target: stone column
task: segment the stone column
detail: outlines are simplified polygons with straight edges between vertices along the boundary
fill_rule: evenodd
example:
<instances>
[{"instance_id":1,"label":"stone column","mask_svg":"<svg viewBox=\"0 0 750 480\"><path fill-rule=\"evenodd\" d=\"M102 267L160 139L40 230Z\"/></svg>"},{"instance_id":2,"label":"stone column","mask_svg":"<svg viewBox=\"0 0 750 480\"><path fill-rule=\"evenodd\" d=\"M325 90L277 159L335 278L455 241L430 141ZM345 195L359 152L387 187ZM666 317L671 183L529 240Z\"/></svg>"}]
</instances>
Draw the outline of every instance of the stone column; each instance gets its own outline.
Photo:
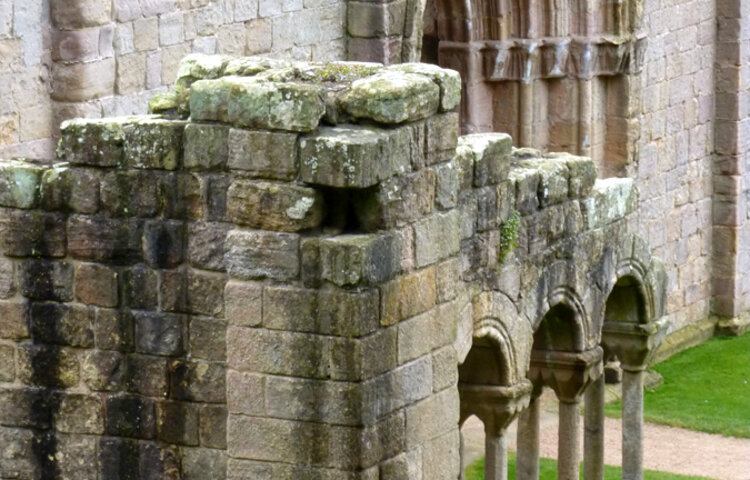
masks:
<instances>
[{"instance_id":1,"label":"stone column","mask_svg":"<svg viewBox=\"0 0 750 480\"><path fill-rule=\"evenodd\" d=\"M602 331L602 343L620 359L623 371L622 389L623 393L622 424L622 480L642 480L643 473L643 372L648 366L651 358L666 334L668 323L665 318L661 320L643 324L622 322L605 322Z\"/></svg>"},{"instance_id":2,"label":"stone column","mask_svg":"<svg viewBox=\"0 0 750 480\"><path fill-rule=\"evenodd\" d=\"M602 375L602 350L600 346L583 352L569 352L532 350L529 376L534 383L542 382L554 390L560 402L558 452L558 480L579 480L579 470L580 445L578 432L580 427L579 410L582 395L586 388Z\"/></svg>"},{"instance_id":3,"label":"stone column","mask_svg":"<svg viewBox=\"0 0 750 480\"><path fill-rule=\"evenodd\" d=\"M643 370L625 370L623 371L622 394L622 480L643 480Z\"/></svg>"},{"instance_id":4,"label":"stone column","mask_svg":"<svg viewBox=\"0 0 750 480\"><path fill-rule=\"evenodd\" d=\"M516 476L516 480L537 480L539 477L539 442L540 420L540 402L539 397L541 393L541 386L532 393L528 408L521 412L518 419L517 430L517 443Z\"/></svg>"},{"instance_id":5,"label":"stone column","mask_svg":"<svg viewBox=\"0 0 750 480\"><path fill-rule=\"evenodd\" d=\"M602 480L604 471L603 469L604 461L604 416L605 394L605 376L601 375L598 379L593 382L588 388L585 393L584 430L584 480Z\"/></svg>"},{"instance_id":6,"label":"stone column","mask_svg":"<svg viewBox=\"0 0 750 480\"><path fill-rule=\"evenodd\" d=\"M482 385L459 383L459 392L461 404L461 423L471 415L476 415L485 424L485 480L507 480L507 445L506 430L508 426L528 404L532 387L528 379L512 386Z\"/></svg>"}]
</instances>

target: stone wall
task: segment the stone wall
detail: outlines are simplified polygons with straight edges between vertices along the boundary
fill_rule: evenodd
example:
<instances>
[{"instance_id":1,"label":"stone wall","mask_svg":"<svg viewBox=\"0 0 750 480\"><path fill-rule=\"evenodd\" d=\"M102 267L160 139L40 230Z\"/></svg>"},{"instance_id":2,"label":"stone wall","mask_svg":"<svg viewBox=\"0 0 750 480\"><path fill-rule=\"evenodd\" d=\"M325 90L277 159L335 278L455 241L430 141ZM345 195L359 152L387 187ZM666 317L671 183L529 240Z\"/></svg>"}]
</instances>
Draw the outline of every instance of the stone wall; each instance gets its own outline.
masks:
<instances>
[{"instance_id":1,"label":"stone wall","mask_svg":"<svg viewBox=\"0 0 750 480\"><path fill-rule=\"evenodd\" d=\"M150 97L174 82L179 61L189 53L270 54L280 57L321 61L340 59L345 57L345 0L113 0L72 0L47 3L4 0L0 5L0 73L7 76L1 88L11 88L0 104L0 154L6 157L22 156L51 160L54 156L54 137L59 136L59 124L66 119L76 117L94 118L145 112Z\"/></svg>"},{"instance_id":2,"label":"stone wall","mask_svg":"<svg viewBox=\"0 0 750 480\"><path fill-rule=\"evenodd\" d=\"M0 476L29 478L252 479L260 478L455 479L460 471L458 423L483 405L481 396L461 394L459 366L481 339L500 342L495 354L503 373L490 387L517 387L528 396L529 368L542 368L531 350L560 350L600 372L602 330L622 317L635 329L654 329L663 312L664 272L641 239L633 236L635 193L630 179L597 180L595 164L588 158L513 148L506 134L481 134L459 138L460 79L455 72L426 65L316 64L196 55L184 60L175 94L161 97L152 105L161 114L64 122L56 165L3 161L0 171ZM483 386L483 367L467 361L467 379ZM629 301L608 302L624 280ZM561 323L547 320L562 311L571 313Z\"/></svg>"}]
</instances>

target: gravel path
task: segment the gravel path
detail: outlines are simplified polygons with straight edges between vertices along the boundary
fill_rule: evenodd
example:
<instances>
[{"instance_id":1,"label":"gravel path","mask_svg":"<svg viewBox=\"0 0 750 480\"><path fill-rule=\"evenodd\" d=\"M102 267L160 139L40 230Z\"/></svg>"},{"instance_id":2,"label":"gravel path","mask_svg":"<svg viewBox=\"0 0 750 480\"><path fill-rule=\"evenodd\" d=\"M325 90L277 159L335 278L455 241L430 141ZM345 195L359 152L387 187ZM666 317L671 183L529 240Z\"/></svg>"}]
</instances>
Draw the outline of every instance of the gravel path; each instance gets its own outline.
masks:
<instances>
[{"instance_id":1,"label":"gravel path","mask_svg":"<svg viewBox=\"0 0 750 480\"><path fill-rule=\"evenodd\" d=\"M644 463L646 469L672 472L687 475L703 476L720 480L750 480L750 439L735 438L646 423L644 434ZM557 413L555 409L556 402L552 399L543 401L543 411L540 428L541 439L540 452L542 457L557 458ZM484 455L484 435L482 423L475 417L471 417L463 427L467 465ZM617 419L605 418L605 463L609 465L621 465L621 421ZM514 422L509 433L509 449L515 450L516 431ZM584 434L581 430L581 442Z\"/></svg>"}]
</instances>

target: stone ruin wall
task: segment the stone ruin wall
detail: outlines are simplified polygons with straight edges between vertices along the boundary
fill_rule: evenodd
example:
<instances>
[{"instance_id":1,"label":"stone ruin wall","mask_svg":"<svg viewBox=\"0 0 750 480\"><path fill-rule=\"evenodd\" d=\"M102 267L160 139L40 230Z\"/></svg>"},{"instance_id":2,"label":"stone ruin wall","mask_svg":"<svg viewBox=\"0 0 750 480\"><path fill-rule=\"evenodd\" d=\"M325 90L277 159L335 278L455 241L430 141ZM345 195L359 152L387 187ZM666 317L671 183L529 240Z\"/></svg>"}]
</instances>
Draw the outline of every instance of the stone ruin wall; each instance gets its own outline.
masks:
<instances>
[{"instance_id":1,"label":"stone ruin wall","mask_svg":"<svg viewBox=\"0 0 750 480\"><path fill-rule=\"evenodd\" d=\"M31 478L266 478L455 479L459 470L458 413L471 412L471 402L459 406L458 363L464 361L479 327L502 333L505 383L525 382L535 330L552 306L562 304L576 312L572 351L598 348L608 293L623 274L641 283L645 323L661 318L665 273L643 242L629 234L637 220L632 180L597 180L592 160L564 154L544 157L529 149L513 150L507 134L458 137L459 80L455 73L418 64L386 69L357 65L324 68L218 57L193 57L185 60L181 85L189 87L188 104L162 102L163 115L72 121L63 125L57 165L5 161L0 167L0 248L0 476ZM322 90L335 75L366 77L348 87ZM502 233L518 211L517 248L503 242ZM191 121L173 118L188 107Z\"/></svg>"}]
</instances>

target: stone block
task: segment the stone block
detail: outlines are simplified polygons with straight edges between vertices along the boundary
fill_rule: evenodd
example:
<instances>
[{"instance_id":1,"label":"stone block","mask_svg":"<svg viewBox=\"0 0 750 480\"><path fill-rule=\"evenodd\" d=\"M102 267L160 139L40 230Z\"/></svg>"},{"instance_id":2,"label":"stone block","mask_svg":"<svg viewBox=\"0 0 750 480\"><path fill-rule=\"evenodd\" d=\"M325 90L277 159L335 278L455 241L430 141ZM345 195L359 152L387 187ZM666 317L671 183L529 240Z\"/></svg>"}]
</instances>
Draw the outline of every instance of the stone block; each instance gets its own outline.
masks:
<instances>
[{"instance_id":1,"label":"stone block","mask_svg":"<svg viewBox=\"0 0 750 480\"><path fill-rule=\"evenodd\" d=\"M226 403L226 366L222 363L214 363L191 361L173 361L170 365L170 389L172 398L191 401L210 403Z\"/></svg>"},{"instance_id":2,"label":"stone block","mask_svg":"<svg viewBox=\"0 0 750 480\"><path fill-rule=\"evenodd\" d=\"M230 277L246 280L268 278L281 281L291 280L299 275L299 238L298 234L255 231L232 230L227 234L225 260Z\"/></svg>"},{"instance_id":3,"label":"stone block","mask_svg":"<svg viewBox=\"0 0 750 480\"><path fill-rule=\"evenodd\" d=\"M351 291L332 289L330 290L320 290L318 298L317 321L320 333L351 337L362 337L377 330L379 322L379 313L380 301L378 289Z\"/></svg>"},{"instance_id":4,"label":"stone block","mask_svg":"<svg viewBox=\"0 0 750 480\"><path fill-rule=\"evenodd\" d=\"M247 171L254 177L282 180L290 180L296 177L298 168L297 153L297 134L285 132L275 132L247 130L232 128L229 133L228 140L228 166L232 169Z\"/></svg>"},{"instance_id":5,"label":"stone block","mask_svg":"<svg viewBox=\"0 0 750 480\"><path fill-rule=\"evenodd\" d=\"M399 272L401 246L396 235L375 235L347 234L329 238L321 239L319 243L320 253L321 278L339 286L358 285L376 285L389 279Z\"/></svg>"},{"instance_id":6,"label":"stone block","mask_svg":"<svg viewBox=\"0 0 750 480\"><path fill-rule=\"evenodd\" d=\"M186 126L184 134L184 157L183 161L185 168L195 170L206 170L221 169L226 165L229 153L229 136L230 128L222 125L199 124L191 123Z\"/></svg>"},{"instance_id":7,"label":"stone block","mask_svg":"<svg viewBox=\"0 0 750 480\"><path fill-rule=\"evenodd\" d=\"M559 204L567 200L569 195L568 189L569 179L569 172L566 162L556 158L543 158L545 159L524 160L518 163L523 167L533 169L539 172L540 178L540 182L538 196L541 208L551 205Z\"/></svg>"},{"instance_id":8,"label":"stone block","mask_svg":"<svg viewBox=\"0 0 750 480\"><path fill-rule=\"evenodd\" d=\"M100 437L98 440L98 467L101 478L132 478L130 479L140 478L139 473L139 442L132 439L128 439L108 437Z\"/></svg>"},{"instance_id":9,"label":"stone block","mask_svg":"<svg viewBox=\"0 0 750 480\"><path fill-rule=\"evenodd\" d=\"M117 352L107 351L89 350L83 357L81 364L81 378L92 391L118 391L122 388L125 369L124 361L121 354Z\"/></svg>"},{"instance_id":10,"label":"stone block","mask_svg":"<svg viewBox=\"0 0 750 480\"><path fill-rule=\"evenodd\" d=\"M103 2L96 0L61 0L51 5L51 18L54 26L61 30L72 30L95 26L111 22L111 4L108 2Z\"/></svg>"},{"instance_id":11,"label":"stone block","mask_svg":"<svg viewBox=\"0 0 750 480\"><path fill-rule=\"evenodd\" d=\"M59 160L67 162L73 165L87 165L105 167L111 167L121 164L122 158L123 124L135 120L139 117L130 117L128 118L93 119L74 119L64 121L61 126L61 138L58 145L57 154Z\"/></svg>"},{"instance_id":12,"label":"stone block","mask_svg":"<svg viewBox=\"0 0 750 480\"><path fill-rule=\"evenodd\" d=\"M223 275L193 270L173 270L162 272L160 290L162 311L179 312L217 316L223 316L223 292L226 279Z\"/></svg>"},{"instance_id":13,"label":"stone block","mask_svg":"<svg viewBox=\"0 0 750 480\"><path fill-rule=\"evenodd\" d=\"M403 275L382 286L380 292L380 323L384 326L392 325L406 318L412 317L428 310L435 304L437 297L437 288L435 280L435 268L431 267L407 275Z\"/></svg>"},{"instance_id":14,"label":"stone block","mask_svg":"<svg viewBox=\"0 0 750 480\"><path fill-rule=\"evenodd\" d=\"M11 345L0 344L0 382L13 382L15 378L15 348Z\"/></svg>"},{"instance_id":15,"label":"stone block","mask_svg":"<svg viewBox=\"0 0 750 480\"><path fill-rule=\"evenodd\" d=\"M453 158L457 148L460 130L458 113L451 112L432 116L425 121L426 158L426 162L431 165L448 161Z\"/></svg>"},{"instance_id":16,"label":"stone block","mask_svg":"<svg viewBox=\"0 0 750 480\"><path fill-rule=\"evenodd\" d=\"M12 339L16 340L29 337L30 333L29 324L30 323L28 302L24 301L12 301L0 301L0 338L7 339Z\"/></svg>"},{"instance_id":17,"label":"stone block","mask_svg":"<svg viewBox=\"0 0 750 480\"><path fill-rule=\"evenodd\" d=\"M422 473L422 457L419 450L413 450L409 452L402 453L383 462L379 466L379 472L380 478L400 479L423 478ZM439 475L433 478L439 478Z\"/></svg>"},{"instance_id":18,"label":"stone block","mask_svg":"<svg viewBox=\"0 0 750 480\"><path fill-rule=\"evenodd\" d=\"M134 44L136 49L140 51L147 51L155 49L159 47L158 28L158 18L153 17L151 18L143 18L137 19L133 22L134 38Z\"/></svg>"},{"instance_id":19,"label":"stone block","mask_svg":"<svg viewBox=\"0 0 750 480\"><path fill-rule=\"evenodd\" d=\"M64 388L73 386L79 383L80 375L80 367L76 350L55 345L36 345L24 344L18 350L17 377L26 385Z\"/></svg>"},{"instance_id":20,"label":"stone block","mask_svg":"<svg viewBox=\"0 0 750 480\"><path fill-rule=\"evenodd\" d=\"M458 381L458 370L456 367L458 361L456 352L452 345L449 345L433 352L432 356L433 376L433 391L438 392L444 389L455 386Z\"/></svg>"},{"instance_id":21,"label":"stone block","mask_svg":"<svg viewBox=\"0 0 750 480\"><path fill-rule=\"evenodd\" d=\"M308 288L318 288L321 282L319 256L319 242L317 238L311 237L301 239L300 247L301 279L304 286Z\"/></svg>"},{"instance_id":22,"label":"stone block","mask_svg":"<svg viewBox=\"0 0 750 480\"><path fill-rule=\"evenodd\" d=\"M21 265L19 276L20 291L25 297L36 300L72 301L73 297L73 268L70 263L62 261L32 260L26 260Z\"/></svg>"},{"instance_id":23,"label":"stone block","mask_svg":"<svg viewBox=\"0 0 750 480\"><path fill-rule=\"evenodd\" d=\"M393 163L391 159L391 136L385 130L356 126L344 127L321 127L315 133L300 140L300 179L305 182L334 187L349 187L362 188L369 187L394 174Z\"/></svg>"},{"instance_id":24,"label":"stone block","mask_svg":"<svg viewBox=\"0 0 750 480\"><path fill-rule=\"evenodd\" d=\"M435 168L435 175L436 179L435 186L435 204L438 209L443 210L453 209L457 206L459 190L460 176L460 171L455 162L451 162L446 164L440 165Z\"/></svg>"},{"instance_id":25,"label":"stone block","mask_svg":"<svg viewBox=\"0 0 750 480\"><path fill-rule=\"evenodd\" d=\"M134 20L140 18L142 13L139 0L115 0L113 4L115 20L122 23Z\"/></svg>"},{"instance_id":26,"label":"stone block","mask_svg":"<svg viewBox=\"0 0 750 480\"><path fill-rule=\"evenodd\" d=\"M93 328L95 344L99 349L108 350L131 351L134 347L133 317L129 311L123 311L111 309L96 309L95 316L93 323Z\"/></svg>"},{"instance_id":27,"label":"stone block","mask_svg":"<svg viewBox=\"0 0 750 480\"><path fill-rule=\"evenodd\" d=\"M622 218L634 209L637 196L634 188L632 179L622 178L611 178L603 180L597 180L592 191L592 196L581 201L580 204L584 220L584 224L587 229L599 228Z\"/></svg>"},{"instance_id":28,"label":"stone block","mask_svg":"<svg viewBox=\"0 0 750 480\"><path fill-rule=\"evenodd\" d=\"M402 0L386 4L367 2L352 2L347 9L347 30L350 36L365 38L398 35L403 33L406 4L406 0Z\"/></svg>"},{"instance_id":29,"label":"stone block","mask_svg":"<svg viewBox=\"0 0 750 480\"><path fill-rule=\"evenodd\" d=\"M427 356L420 359L410 362L364 383L363 387L363 415L365 423L371 423L415 402L429 397L432 393L432 372L431 357Z\"/></svg>"},{"instance_id":30,"label":"stone block","mask_svg":"<svg viewBox=\"0 0 750 480\"><path fill-rule=\"evenodd\" d=\"M236 414L244 414L258 416L266 416L265 401L265 380L268 376L252 373L235 371L230 369L227 373L227 408L229 413Z\"/></svg>"},{"instance_id":31,"label":"stone block","mask_svg":"<svg viewBox=\"0 0 750 480\"><path fill-rule=\"evenodd\" d=\"M73 394L67 393L62 395L59 404L59 408L53 412L54 428L60 432L86 434L100 435L104 433L104 406L101 397L97 395Z\"/></svg>"},{"instance_id":32,"label":"stone block","mask_svg":"<svg viewBox=\"0 0 750 480\"><path fill-rule=\"evenodd\" d=\"M116 271L108 267L96 264L89 264L81 263L75 269L75 296L77 300L85 304L103 307L116 307L118 304L118 275Z\"/></svg>"},{"instance_id":33,"label":"stone block","mask_svg":"<svg viewBox=\"0 0 750 480\"><path fill-rule=\"evenodd\" d=\"M16 292L15 269L14 263L8 259L0 256L0 299L7 299L13 296Z\"/></svg>"},{"instance_id":34,"label":"stone block","mask_svg":"<svg viewBox=\"0 0 750 480\"><path fill-rule=\"evenodd\" d=\"M322 195L314 189L285 184L248 180L236 180L230 185L227 195L227 212L230 220L237 224L268 230L294 232L318 227L323 218L324 210Z\"/></svg>"},{"instance_id":35,"label":"stone block","mask_svg":"<svg viewBox=\"0 0 750 480\"><path fill-rule=\"evenodd\" d=\"M317 319L318 303L318 292L313 290L282 286L266 286L263 291L263 326L270 329L303 332L322 333Z\"/></svg>"},{"instance_id":36,"label":"stone block","mask_svg":"<svg viewBox=\"0 0 750 480\"><path fill-rule=\"evenodd\" d=\"M140 121L125 126L123 133L123 153L130 166L136 168L174 170L178 167L182 152L183 133L186 123L182 121L168 120L154 118Z\"/></svg>"},{"instance_id":37,"label":"stone block","mask_svg":"<svg viewBox=\"0 0 750 480\"><path fill-rule=\"evenodd\" d=\"M522 215L535 212L539 207L538 189L541 182L541 176L538 170L522 168L514 168L508 173L508 178L511 182L513 186L515 198L515 207Z\"/></svg>"},{"instance_id":38,"label":"stone block","mask_svg":"<svg viewBox=\"0 0 750 480\"><path fill-rule=\"evenodd\" d=\"M595 163L589 158L569 155L564 158L569 172L569 181L568 190L570 198L583 198L589 195L598 175Z\"/></svg>"},{"instance_id":39,"label":"stone block","mask_svg":"<svg viewBox=\"0 0 750 480\"><path fill-rule=\"evenodd\" d=\"M68 211L78 213L92 214L97 212L99 207L99 176L97 172L85 169L72 169L67 166L56 166L44 172L41 185L41 205L45 210Z\"/></svg>"},{"instance_id":40,"label":"stone block","mask_svg":"<svg viewBox=\"0 0 750 480\"><path fill-rule=\"evenodd\" d=\"M261 325L262 320L262 297L263 289L262 284L247 282L240 282L232 280L226 283L224 292L225 312L225 318L230 325L248 327Z\"/></svg>"},{"instance_id":41,"label":"stone block","mask_svg":"<svg viewBox=\"0 0 750 480\"><path fill-rule=\"evenodd\" d=\"M114 94L116 65L114 57L89 62L77 63L65 63L57 62L53 63L51 78L52 98L57 101L82 102Z\"/></svg>"},{"instance_id":42,"label":"stone block","mask_svg":"<svg viewBox=\"0 0 750 480\"><path fill-rule=\"evenodd\" d=\"M210 448L226 449L226 439L227 407L223 405L202 405L200 412L200 442L202 446Z\"/></svg>"},{"instance_id":43,"label":"stone block","mask_svg":"<svg viewBox=\"0 0 750 480\"><path fill-rule=\"evenodd\" d=\"M441 338L440 333L441 327L437 310L433 309L410 319L403 321L398 324L398 363L403 364L428 354L433 350L441 346Z\"/></svg>"},{"instance_id":44,"label":"stone block","mask_svg":"<svg viewBox=\"0 0 750 480\"><path fill-rule=\"evenodd\" d=\"M143 480L181 480L180 471L180 450L176 446L168 445L152 442L141 442L138 456L139 474L136 478Z\"/></svg>"},{"instance_id":45,"label":"stone block","mask_svg":"<svg viewBox=\"0 0 750 480\"><path fill-rule=\"evenodd\" d=\"M63 217L58 214L46 214L39 212L26 211L0 208L0 251L10 257L64 257L66 252L66 232Z\"/></svg>"},{"instance_id":46,"label":"stone block","mask_svg":"<svg viewBox=\"0 0 750 480\"><path fill-rule=\"evenodd\" d=\"M156 213L158 204L156 180L151 173L132 169L131 171L115 171L105 174L101 181L101 199L102 209L112 217L125 217L136 216L147 217L152 216Z\"/></svg>"},{"instance_id":47,"label":"stone block","mask_svg":"<svg viewBox=\"0 0 750 480\"><path fill-rule=\"evenodd\" d=\"M460 273L460 263L458 258L450 259L438 264L436 272L437 296L438 303L440 303L451 300L455 297L459 289Z\"/></svg>"},{"instance_id":48,"label":"stone block","mask_svg":"<svg viewBox=\"0 0 750 480\"><path fill-rule=\"evenodd\" d=\"M435 214L416 223L415 228L415 241L416 267L423 267L457 254L460 246L459 218L457 209L444 214Z\"/></svg>"},{"instance_id":49,"label":"stone block","mask_svg":"<svg viewBox=\"0 0 750 480\"><path fill-rule=\"evenodd\" d=\"M382 71L382 72L354 81L351 87L342 100L342 107L349 114L357 118L373 120L380 123L395 124L414 121L429 117L437 112L440 101L440 88L430 79L422 75L393 71Z\"/></svg>"},{"instance_id":50,"label":"stone block","mask_svg":"<svg viewBox=\"0 0 750 480\"><path fill-rule=\"evenodd\" d=\"M9 387L4 387L0 392L0 421L4 427L15 426L13 427L36 428L48 428L50 424L50 396L40 389L36 389ZM0 432L7 429L3 428ZM4 460L6 457L0 457Z\"/></svg>"},{"instance_id":51,"label":"stone block","mask_svg":"<svg viewBox=\"0 0 750 480\"><path fill-rule=\"evenodd\" d=\"M143 246L143 256L147 264L154 268L173 268L182 263L184 254L185 232L184 222L174 221L155 220L146 222L144 227Z\"/></svg>"},{"instance_id":52,"label":"stone block","mask_svg":"<svg viewBox=\"0 0 750 480\"><path fill-rule=\"evenodd\" d=\"M70 435L60 434L56 434L56 440L57 444L55 457L57 470L62 478L72 478L76 479L93 478L97 478L97 457L96 453L97 441L96 437L74 434Z\"/></svg>"},{"instance_id":53,"label":"stone block","mask_svg":"<svg viewBox=\"0 0 750 480\"><path fill-rule=\"evenodd\" d=\"M158 278L155 271L142 264L137 264L122 271L122 275L120 275L122 298L122 305L138 309L154 309L158 304L158 297L159 289L157 284Z\"/></svg>"},{"instance_id":54,"label":"stone block","mask_svg":"<svg viewBox=\"0 0 750 480\"><path fill-rule=\"evenodd\" d=\"M34 208L37 204L39 199L39 188L43 171L43 168L29 163L18 161L8 160L0 161L0 206L13 208L28 209Z\"/></svg>"},{"instance_id":55,"label":"stone block","mask_svg":"<svg viewBox=\"0 0 750 480\"><path fill-rule=\"evenodd\" d=\"M197 222L189 224L188 228L187 243L187 259L193 266L209 270L215 270L222 271L225 269L224 258L224 248L226 235L229 230L230 226L224 223L212 222Z\"/></svg>"},{"instance_id":56,"label":"stone block","mask_svg":"<svg viewBox=\"0 0 750 480\"><path fill-rule=\"evenodd\" d=\"M142 254L142 223L137 220L115 220L102 217L92 217L75 215L68 217L67 227L68 251L74 258L93 261L113 260L117 263L133 263L139 260Z\"/></svg>"},{"instance_id":57,"label":"stone block","mask_svg":"<svg viewBox=\"0 0 750 480\"><path fill-rule=\"evenodd\" d=\"M201 80L191 84L190 101L191 117L196 120L220 121L242 127L299 132L309 132L316 128L325 111L323 89L317 85L283 82L274 82L260 81L254 78L232 77L223 77L215 80Z\"/></svg>"},{"instance_id":58,"label":"stone block","mask_svg":"<svg viewBox=\"0 0 750 480\"><path fill-rule=\"evenodd\" d=\"M186 329L186 320L184 316L166 313L148 312L134 312L136 349L140 353L146 353L158 355L181 355L184 350L184 333Z\"/></svg>"},{"instance_id":59,"label":"stone block","mask_svg":"<svg viewBox=\"0 0 750 480\"><path fill-rule=\"evenodd\" d=\"M183 449L182 470L184 476L184 480L200 480L212 478L226 478L227 474L227 457L225 451L200 448L198 449L188 448ZM225 425L224 430L227 430Z\"/></svg>"},{"instance_id":60,"label":"stone block","mask_svg":"<svg viewBox=\"0 0 750 480\"><path fill-rule=\"evenodd\" d=\"M387 70L393 70L422 75L429 78L435 82L440 88L440 96L439 111L444 112L450 111L454 109L459 105L461 98L461 78L458 72L454 70L443 68L427 63L403 63L388 67Z\"/></svg>"},{"instance_id":61,"label":"stone block","mask_svg":"<svg viewBox=\"0 0 750 480\"><path fill-rule=\"evenodd\" d=\"M431 396L406 409L406 442L408 447L423 445L431 439L443 434L457 430L457 426L459 410L459 399L457 389L451 388Z\"/></svg>"},{"instance_id":62,"label":"stone block","mask_svg":"<svg viewBox=\"0 0 750 480\"><path fill-rule=\"evenodd\" d=\"M182 445L194 446L199 444L199 406L192 403L171 401L161 401L156 404L156 419L157 439L166 443Z\"/></svg>"},{"instance_id":63,"label":"stone block","mask_svg":"<svg viewBox=\"0 0 750 480\"><path fill-rule=\"evenodd\" d=\"M475 187L497 184L506 178L510 169L511 159L512 140L509 135L500 133L485 133L462 136L459 141L459 148L470 150L474 165L473 178Z\"/></svg>"},{"instance_id":64,"label":"stone block","mask_svg":"<svg viewBox=\"0 0 750 480\"><path fill-rule=\"evenodd\" d=\"M36 343L77 346L76 347L90 348L94 346L94 335L92 326L94 317L94 310L89 308L75 305L67 305L54 302L35 302L31 305L30 314L31 335Z\"/></svg>"},{"instance_id":65,"label":"stone block","mask_svg":"<svg viewBox=\"0 0 750 480\"><path fill-rule=\"evenodd\" d=\"M192 357L206 360L223 361L226 357L226 326L224 322L207 319L191 317L189 327L189 350Z\"/></svg>"},{"instance_id":66,"label":"stone block","mask_svg":"<svg viewBox=\"0 0 750 480\"><path fill-rule=\"evenodd\" d=\"M115 85L117 94L122 95L133 94L143 91L145 87L146 75L146 54L142 51L122 55L118 55L117 60Z\"/></svg>"},{"instance_id":67,"label":"stone block","mask_svg":"<svg viewBox=\"0 0 750 480\"><path fill-rule=\"evenodd\" d=\"M106 400L106 415L105 419L106 431L108 435L131 437L143 439L151 439L155 437L156 431L156 420L153 400L138 396L126 395L109 396Z\"/></svg>"},{"instance_id":68,"label":"stone block","mask_svg":"<svg viewBox=\"0 0 750 480\"><path fill-rule=\"evenodd\" d=\"M274 376L265 376L266 416L294 420L322 422L323 424L356 425L361 421L361 388L358 384L343 382L335 382Z\"/></svg>"},{"instance_id":69,"label":"stone block","mask_svg":"<svg viewBox=\"0 0 750 480\"><path fill-rule=\"evenodd\" d=\"M229 327L227 333L227 365L231 368L242 371L313 378L326 378L329 367L328 362L329 342L328 338L318 335L251 328ZM251 350L254 355L247 355Z\"/></svg>"},{"instance_id":70,"label":"stone block","mask_svg":"<svg viewBox=\"0 0 750 480\"><path fill-rule=\"evenodd\" d=\"M422 462L424 478L438 478L444 476L451 478L460 474L461 467L459 447L460 443L459 431L456 426L452 431L447 432L436 438L427 441L422 447Z\"/></svg>"},{"instance_id":71,"label":"stone block","mask_svg":"<svg viewBox=\"0 0 750 480\"><path fill-rule=\"evenodd\" d=\"M128 392L156 398L165 398L169 392L168 375L168 361L166 358L148 355L129 354L126 359L125 372L123 376L123 383Z\"/></svg>"},{"instance_id":72,"label":"stone block","mask_svg":"<svg viewBox=\"0 0 750 480\"><path fill-rule=\"evenodd\" d=\"M388 229L410 223L432 212L435 198L435 172L431 170L422 170L418 172L385 179L372 189L361 190L356 192L353 198L355 214L362 227L366 231L375 231L383 229Z\"/></svg>"},{"instance_id":73,"label":"stone block","mask_svg":"<svg viewBox=\"0 0 750 480\"><path fill-rule=\"evenodd\" d=\"M160 45L164 46L177 44L183 42L185 38L183 17L183 13L178 11L166 13L159 16L159 39Z\"/></svg>"}]
</instances>

